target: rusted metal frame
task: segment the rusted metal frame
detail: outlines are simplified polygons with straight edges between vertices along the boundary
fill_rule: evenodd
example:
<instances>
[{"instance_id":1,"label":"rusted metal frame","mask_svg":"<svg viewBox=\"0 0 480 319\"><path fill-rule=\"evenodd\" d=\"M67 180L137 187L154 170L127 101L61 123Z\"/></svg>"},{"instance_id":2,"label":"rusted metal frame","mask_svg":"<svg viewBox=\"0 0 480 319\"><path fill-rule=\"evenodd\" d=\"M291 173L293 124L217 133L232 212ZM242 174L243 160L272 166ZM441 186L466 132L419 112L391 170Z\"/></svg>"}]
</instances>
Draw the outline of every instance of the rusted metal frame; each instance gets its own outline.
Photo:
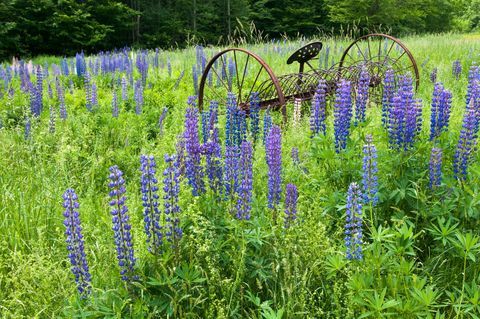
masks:
<instances>
[{"instance_id":1,"label":"rusted metal frame","mask_svg":"<svg viewBox=\"0 0 480 319\"><path fill-rule=\"evenodd\" d=\"M241 86L243 88L244 79L246 74L247 67L250 56L251 55L247 55L247 59L245 64L243 73L242 77ZM248 96L247 98L249 101L250 97L250 96Z\"/></svg>"}]
</instances>

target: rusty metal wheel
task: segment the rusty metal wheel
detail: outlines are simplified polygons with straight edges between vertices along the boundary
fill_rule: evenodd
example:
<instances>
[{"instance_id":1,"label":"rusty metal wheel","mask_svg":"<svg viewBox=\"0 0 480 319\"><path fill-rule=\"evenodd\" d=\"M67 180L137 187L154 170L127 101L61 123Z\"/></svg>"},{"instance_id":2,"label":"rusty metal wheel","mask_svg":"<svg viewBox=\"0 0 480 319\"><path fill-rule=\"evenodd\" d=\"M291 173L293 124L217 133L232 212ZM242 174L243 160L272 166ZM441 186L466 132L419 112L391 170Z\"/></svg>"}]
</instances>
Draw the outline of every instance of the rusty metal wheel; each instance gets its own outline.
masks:
<instances>
[{"instance_id":1,"label":"rusty metal wheel","mask_svg":"<svg viewBox=\"0 0 480 319\"><path fill-rule=\"evenodd\" d=\"M260 105L262 109L281 109L284 123L287 119L284 96L278 80L271 68L256 54L245 49L239 48L229 48L218 53L208 62L202 75L199 86L198 105L200 112L203 108L205 103L209 101L214 100L220 103L220 105L225 105L228 91L234 93L237 98L238 106L248 112L250 102L250 98L253 92L258 92L260 100Z\"/></svg>"},{"instance_id":2,"label":"rusty metal wheel","mask_svg":"<svg viewBox=\"0 0 480 319\"><path fill-rule=\"evenodd\" d=\"M390 68L394 71L396 80L400 75L410 72L413 78L417 90L420 82L418 67L413 56L406 46L399 40L391 36L384 34L370 34L359 38L349 45L342 55L339 65L339 76L349 78L356 76L352 74L359 74L359 69L363 67L367 68L371 76L370 87L379 94L383 89L383 80L386 71Z\"/></svg>"}]
</instances>

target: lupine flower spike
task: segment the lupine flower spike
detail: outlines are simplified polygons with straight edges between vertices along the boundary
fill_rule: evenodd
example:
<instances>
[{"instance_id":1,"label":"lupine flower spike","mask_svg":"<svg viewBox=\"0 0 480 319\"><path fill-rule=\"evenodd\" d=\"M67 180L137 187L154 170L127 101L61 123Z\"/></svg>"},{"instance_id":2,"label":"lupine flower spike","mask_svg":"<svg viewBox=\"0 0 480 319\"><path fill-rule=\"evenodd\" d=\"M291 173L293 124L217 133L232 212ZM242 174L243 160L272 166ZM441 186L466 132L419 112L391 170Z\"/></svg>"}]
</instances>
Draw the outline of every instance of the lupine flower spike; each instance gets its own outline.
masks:
<instances>
[{"instance_id":1,"label":"lupine flower spike","mask_svg":"<svg viewBox=\"0 0 480 319\"><path fill-rule=\"evenodd\" d=\"M163 188L164 192L164 207L166 219L166 237L176 252L178 257L179 242L183 235L182 229L180 226L180 217L179 219L180 208L178 204L179 188L179 169L176 164L175 156L165 155L165 161L167 166L163 173L164 178L163 182L164 186Z\"/></svg>"},{"instance_id":2,"label":"lupine flower spike","mask_svg":"<svg viewBox=\"0 0 480 319\"><path fill-rule=\"evenodd\" d=\"M437 147L433 147L431 151L430 161L429 166L429 185L430 189L433 189L441 185L442 171L441 172L442 162L442 149Z\"/></svg>"},{"instance_id":3,"label":"lupine flower spike","mask_svg":"<svg viewBox=\"0 0 480 319\"><path fill-rule=\"evenodd\" d=\"M129 218L128 209L126 205L126 195L125 182L122 171L115 165L109 168L110 172L109 178L110 180L109 186L111 190L109 194L111 199L110 203L114 235L115 243L117 250L118 265L120 266L120 274L123 281L130 282L135 280L138 278L135 274L134 268L135 266L136 260L134 256L134 250L131 232L131 226Z\"/></svg>"},{"instance_id":4,"label":"lupine flower spike","mask_svg":"<svg viewBox=\"0 0 480 319\"><path fill-rule=\"evenodd\" d=\"M346 213L345 236L346 258L350 260L363 260L362 243L363 236L362 233L363 220L362 213L362 197L360 189L357 183L353 182L349 187L347 197Z\"/></svg>"},{"instance_id":5,"label":"lupine flower spike","mask_svg":"<svg viewBox=\"0 0 480 319\"><path fill-rule=\"evenodd\" d=\"M281 173L282 165L281 142L281 131L279 126L273 125L268 135L266 143L266 159L268 167L268 207L276 211L277 206L280 202L281 196ZM276 215L274 212L274 223L276 223Z\"/></svg>"},{"instance_id":6,"label":"lupine flower spike","mask_svg":"<svg viewBox=\"0 0 480 319\"><path fill-rule=\"evenodd\" d=\"M91 292L91 277L85 253L83 236L79 212L79 204L77 195L73 189L67 189L63 195L63 206L65 210L63 214L65 218L64 223L66 228L65 232L67 247L69 252L68 256L72 265L71 270L75 278L79 294L84 298Z\"/></svg>"},{"instance_id":7,"label":"lupine flower spike","mask_svg":"<svg viewBox=\"0 0 480 319\"><path fill-rule=\"evenodd\" d=\"M297 217L297 210L298 192L297 187L293 184L287 184L286 186L285 205L284 228L287 228L286 229L291 227L295 221Z\"/></svg>"},{"instance_id":8,"label":"lupine flower spike","mask_svg":"<svg viewBox=\"0 0 480 319\"><path fill-rule=\"evenodd\" d=\"M253 183L252 160L252 143L248 141L243 141L241 145L241 151L239 167L240 171L240 176L241 180L239 184L238 190L237 209L236 218L242 220L249 220L250 218Z\"/></svg>"},{"instance_id":9,"label":"lupine flower spike","mask_svg":"<svg viewBox=\"0 0 480 319\"><path fill-rule=\"evenodd\" d=\"M363 156L362 177L362 181L364 200L365 203L375 205L378 203L378 178L377 155L377 149L373 143L373 139L371 135L367 135L366 139L366 143L363 147Z\"/></svg>"},{"instance_id":10,"label":"lupine flower spike","mask_svg":"<svg viewBox=\"0 0 480 319\"><path fill-rule=\"evenodd\" d=\"M140 170L142 174L141 177L140 187L142 195L142 202L144 209L144 227L147 238L146 240L148 251L154 254L157 254L161 252L163 243L163 239L162 228L160 224L160 211L158 207L158 182L156 176L156 162L154 156L140 155Z\"/></svg>"}]
</instances>

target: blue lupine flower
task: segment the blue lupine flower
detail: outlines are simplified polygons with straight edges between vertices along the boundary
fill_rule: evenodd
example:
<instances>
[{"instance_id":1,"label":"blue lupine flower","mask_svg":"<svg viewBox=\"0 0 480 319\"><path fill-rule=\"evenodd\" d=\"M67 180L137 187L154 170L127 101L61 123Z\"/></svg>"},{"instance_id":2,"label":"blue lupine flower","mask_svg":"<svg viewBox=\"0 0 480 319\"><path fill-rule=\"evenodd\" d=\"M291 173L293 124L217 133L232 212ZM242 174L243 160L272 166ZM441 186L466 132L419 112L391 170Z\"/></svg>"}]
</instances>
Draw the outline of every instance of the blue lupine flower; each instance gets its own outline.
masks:
<instances>
[{"instance_id":1,"label":"blue lupine flower","mask_svg":"<svg viewBox=\"0 0 480 319\"><path fill-rule=\"evenodd\" d=\"M147 58L147 54L146 51L143 51L138 54L137 53L136 64L138 70L141 75L141 82L143 87L147 86L146 85L146 81L148 72L148 67L149 67Z\"/></svg>"},{"instance_id":2,"label":"blue lupine flower","mask_svg":"<svg viewBox=\"0 0 480 319\"><path fill-rule=\"evenodd\" d=\"M116 118L119 116L119 112L117 96L117 91L114 87L113 91L112 102L112 116Z\"/></svg>"},{"instance_id":3,"label":"blue lupine flower","mask_svg":"<svg viewBox=\"0 0 480 319\"><path fill-rule=\"evenodd\" d=\"M460 137L457 146L454 156L453 166L455 178L462 180L466 180L468 167L473 158L474 151L476 144L477 134L478 120L476 116L476 111L471 102L467 107L467 109L463 121L462 129L460 133Z\"/></svg>"},{"instance_id":4,"label":"blue lupine flower","mask_svg":"<svg viewBox=\"0 0 480 319\"><path fill-rule=\"evenodd\" d=\"M436 83L438 70L437 67L435 67L430 74L430 79L432 83Z\"/></svg>"},{"instance_id":5,"label":"blue lupine flower","mask_svg":"<svg viewBox=\"0 0 480 319\"><path fill-rule=\"evenodd\" d=\"M69 74L69 69L67 60L65 57L62 59L61 66L62 74L66 76L70 75Z\"/></svg>"},{"instance_id":6,"label":"blue lupine flower","mask_svg":"<svg viewBox=\"0 0 480 319\"><path fill-rule=\"evenodd\" d=\"M410 76L400 76L399 83L399 89L393 100L393 104L389 113L388 125L390 146L395 149L402 149L406 150L412 147L421 129L421 117L422 113L421 102L420 100L415 100L413 96L413 91L412 80Z\"/></svg>"},{"instance_id":7,"label":"blue lupine flower","mask_svg":"<svg viewBox=\"0 0 480 319\"><path fill-rule=\"evenodd\" d=\"M236 98L234 94L230 92L227 94L226 113L225 135L226 134L225 140L226 146L230 146L234 145L235 127L236 121L235 121L237 105Z\"/></svg>"},{"instance_id":8,"label":"blue lupine flower","mask_svg":"<svg viewBox=\"0 0 480 319\"><path fill-rule=\"evenodd\" d=\"M468 105L473 97L475 97L475 93L480 94L480 91L477 91L474 84L480 82L480 68L476 65L475 64L470 67L468 77L468 81L466 99L466 104ZM479 100L480 96L476 96Z\"/></svg>"},{"instance_id":9,"label":"blue lupine flower","mask_svg":"<svg viewBox=\"0 0 480 319\"><path fill-rule=\"evenodd\" d=\"M192 192L193 196L197 196L204 192L203 169L201 165L201 147L199 143L198 128L198 109L194 107L187 108L185 120L185 130L184 135L187 155L185 161L186 176L187 176L189 184L192 188Z\"/></svg>"},{"instance_id":10,"label":"blue lupine flower","mask_svg":"<svg viewBox=\"0 0 480 319\"><path fill-rule=\"evenodd\" d=\"M363 147L363 154L362 177L362 181L364 200L365 203L375 205L378 203L378 177L377 154L377 149L373 143L373 139L371 135L366 135L366 143Z\"/></svg>"},{"instance_id":11,"label":"blue lupine flower","mask_svg":"<svg viewBox=\"0 0 480 319\"><path fill-rule=\"evenodd\" d=\"M250 121L250 130L254 144L255 144L258 138L259 131L260 109L260 103L259 96L257 92L252 92L252 94L250 100L250 107L249 111Z\"/></svg>"},{"instance_id":12,"label":"blue lupine flower","mask_svg":"<svg viewBox=\"0 0 480 319\"><path fill-rule=\"evenodd\" d=\"M382 123L385 128L388 124L388 120L390 117L390 111L393 105L393 100L395 93L395 80L394 73L393 69L388 69L385 74L383 83L382 106Z\"/></svg>"},{"instance_id":13,"label":"blue lupine flower","mask_svg":"<svg viewBox=\"0 0 480 319\"><path fill-rule=\"evenodd\" d=\"M156 162L153 156L141 155L140 158L140 170L142 174L141 177L140 187L142 195L142 202L144 209L144 227L147 238L146 240L148 251L154 254L157 254L161 252L163 244L163 239L162 228L160 224L160 211L158 207L158 182L156 176Z\"/></svg>"},{"instance_id":14,"label":"blue lupine flower","mask_svg":"<svg viewBox=\"0 0 480 319\"><path fill-rule=\"evenodd\" d=\"M84 78L84 85L86 97L86 107L90 112L92 109L92 104L91 81L90 73L86 72L83 74Z\"/></svg>"},{"instance_id":15,"label":"blue lupine flower","mask_svg":"<svg viewBox=\"0 0 480 319\"><path fill-rule=\"evenodd\" d=\"M201 112L201 124L202 138L202 142L205 143L206 143L209 137L209 128L210 116L210 112L209 110L205 110Z\"/></svg>"},{"instance_id":16,"label":"blue lupine flower","mask_svg":"<svg viewBox=\"0 0 480 319\"><path fill-rule=\"evenodd\" d=\"M462 66L460 61L459 60L455 60L453 63L452 68L452 73L456 78L457 80L460 76L462 71Z\"/></svg>"},{"instance_id":17,"label":"blue lupine flower","mask_svg":"<svg viewBox=\"0 0 480 319\"><path fill-rule=\"evenodd\" d=\"M110 180L109 186L111 190L109 194L111 198L110 202L112 219L115 243L117 251L118 264L120 268L120 273L122 280L129 282L133 281L137 279L134 268L135 266L136 260L134 256L134 250L131 232L131 225L129 219L128 209L125 203L126 199L125 192L126 194L125 183L122 172L116 165L109 168L110 172L109 178Z\"/></svg>"},{"instance_id":18,"label":"blue lupine flower","mask_svg":"<svg viewBox=\"0 0 480 319\"><path fill-rule=\"evenodd\" d=\"M93 108L97 106L98 106L98 100L97 87L96 83L92 83L91 86L91 107Z\"/></svg>"},{"instance_id":19,"label":"blue lupine flower","mask_svg":"<svg viewBox=\"0 0 480 319\"><path fill-rule=\"evenodd\" d=\"M297 187L293 184L287 184L286 187L285 205L284 228L290 228L295 221L297 217L297 208L298 194Z\"/></svg>"},{"instance_id":20,"label":"blue lupine flower","mask_svg":"<svg viewBox=\"0 0 480 319\"><path fill-rule=\"evenodd\" d=\"M159 133L161 135L163 131L163 124L166 116L168 112L168 108L166 107L164 107L158 121Z\"/></svg>"},{"instance_id":21,"label":"blue lupine flower","mask_svg":"<svg viewBox=\"0 0 480 319\"><path fill-rule=\"evenodd\" d=\"M127 101L128 99L128 84L127 80L125 76L122 76L121 81L121 97L123 102Z\"/></svg>"},{"instance_id":22,"label":"blue lupine flower","mask_svg":"<svg viewBox=\"0 0 480 319\"><path fill-rule=\"evenodd\" d=\"M451 106L451 95L450 91L446 90L441 83L436 83L434 89L432 101L431 114L431 121L430 140L432 140L440 135L440 133L447 130L449 122Z\"/></svg>"},{"instance_id":23,"label":"blue lupine flower","mask_svg":"<svg viewBox=\"0 0 480 319\"><path fill-rule=\"evenodd\" d=\"M292 147L291 152L291 156L292 160L295 165L299 165L300 163L299 155L299 151L297 147Z\"/></svg>"},{"instance_id":24,"label":"blue lupine flower","mask_svg":"<svg viewBox=\"0 0 480 319\"><path fill-rule=\"evenodd\" d=\"M237 145L228 146L228 144L225 148L224 180L225 190L225 194L227 199L232 199L238 188L239 184L239 167L240 147Z\"/></svg>"},{"instance_id":25,"label":"blue lupine flower","mask_svg":"<svg viewBox=\"0 0 480 319\"><path fill-rule=\"evenodd\" d=\"M276 209L281 199L281 177L282 165L281 142L281 131L279 126L273 125L271 128L267 138L266 145L266 159L268 167L268 207L272 209Z\"/></svg>"},{"instance_id":26,"label":"blue lupine flower","mask_svg":"<svg viewBox=\"0 0 480 319\"><path fill-rule=\"evenodd\" d=\"M367 102L369 97L369 93L370 75L366 68L362 68L360 73L358 85L356 94L355 109L355 119L354 124L357 125L358 123L365 122L365 118Z\"/></svg>"},{"instance_id":27,"label":"blue lupine flower","mask_svg":"<svg viewBox=\"0 0 480 319\"><path fill-rule=\"evenodd\" d=\"M175 146L176 150L175 159L175 166L178 170L179 178L183 177L185 174L185 141L184 134L179 134L177 137L177 142Z\"/></svg>"},{"instance_id":28,"label":"blue lupine flower","mask_svg":"<svg viewBox=\"0 0 480 319\"><path fill-rule=\"evenodd\" d=\"M437 147L433 147L431 151L430 161L429 166L429 185L430 189L433 189L441 185L442 173L441 166L442 168L442 149Z\"/></svg>"},{"instance_id":29,"label":"blue lupine flower","mask_svg":"<svg viewBox=\"0 0 480 319\"><path fill-rule=\"evenodd\" d=\"M237 194L238 194L236 218L242 220L250 220L251 205L253 185L252 158L252 143L248 141L243 141L241 145L241 151L239 165L240 181Z\"/></svg>"},{"instance_id":30,"label":"blue lupine flower","mask_svg":"<svg viewBox=\"0 0 480 319\"><path fill-rule=\"evenodd\" d=\"M326 95L327 85L325 80L321 79L319 82L314 95L313 100L311 111L310 122L311 138L318 134L322 132L325 136L326 130L325 120L326 116Z\"/></svg>"},{"instance_id":31,"label":"blue lupine flower","mask_svg":"<svg viewBox=\"0 0 480 319\"><path fill-rule=\"evenodd\" d=\"M228 81L228 86L230 92L232 89L232 83L234 76L236 76L235 68L235 64L231 57L230 59L229 57L228 62L228 74L229 74L227 79Z\"/></svg>"},{"instance_id":32,"label":"blue lupine flower","mask_svg":"<svg viewBox=\"0 0 480 319\"><path fill-rule=\"evenodd\" d=\"M192 67L192 77L194 90L194 94L197 95L198 95L198 74L197 69L194 64Z\"/></svg>"},{"instance_id":33,"label":"blue lupine flower","mask_svg":"<svg viewBox=\"0 0 480 319\"><path fill-rule=\"evenodd\" d=\"M164 185L163 189L164 191L164 210L166 217L166 238L171 243L173 248L178 252L179 242L183 235L182 229L180 226L180 217L179 219L180 208L178 204L179 188L179 170L175 163L177 163L175 156L176 155L170 156L166 154L165 159L167 166L163 173L164 179L163 181Z\"/></svg>"},{"instance_id":34,"label":"blue lupine flower","mask_svg":"<svg viewBox=\"0 0 480 319\"><path fill-rule=\"evenodd\" d=\"M53 93L52 89L51 82L48 82L48 86L47 88L49 99L53 99Z\"/></svg>"},{"instance_id":35,"label":"blue lupine flower","mask_svg":"<svg viewBox=\"0 0 480 319\"><path fill-rule=\"evenodd\" d=\"M358 183L352 182L349 187L347 197L346 213L345 236L346 258L350 260L363 260L362 243L363 236L362 233L362 196Z\"/></svg>"},{"instance_id":36,"label":"blue lupine flower","mask_svg":"<svg viewBox=\"0 0 480 319\"><path fill-rule=\"evenodd\" d=\"M63 216L65 217L64 224L66 228L65 232L67 248L69 252L68 256L72 265L71 270L74 276L78 291L81 297L85 297L91 292L91 276L89 269L84 247L84 242L79 212L79 204L77 195L73 189L67 189L63 195L63 206L65 209Z\"/></svg>"},{"instance_id":37,"label":"blue lupine flower","mask_svg":"<svg viewBox=\"0 0 480 319\"><path fill-rule=\"evenodd\" d=\"M53 105L50 105L49 109L49 113L50 117L49 118L49 132L53 134L55 133L56 116L56 112L55 111Z\"/></svg>"},{"instance_id":38,"label":"blue lupine flower","mask_svg":"<svg viewBox=\"0 0 480 319\"><path fill-rule=\"evenodd\" d=\"M342 150L346 148L347 139L349 135L352 112L351 84L349 81L342 79L339 84L337 91L335 103L334 114L334 126L335 146L335 150L338 154Z\"/></svg>"},{"instance_id":39,"label":"blue lupine flower","mask_svg":"<svg viewBox=\"0 0 480 319\"><path fill-rule=\"evenodd\" d=\"M209 110L209 114L210 116L208 126L208 136L210 137L213 131L214 127L216 127L218 124L218 102L212 100L210 103Z\"/></svg>"},{"instance_id":40,"label":"blue lupine flower","mask_svg":"<svg viewBox=\"0 0 480 319\"><path fill-rule=\"evenodd\" d=\"M263 139L262 139L264 146L266 143L267 137L269 133L272 126L272 119L268 109L264 114L263 121Z\"/></svg>"},{"instance_id":41,"label":"blue lupine flower","mask_svg":"<svg viewBox=\"0 0 480 319\"><path fill-rule=\"evenodd\" d=\"M143 87L141 82L139 81L137 81L135 86L134 89L135 106L135 110L136 114L141 114L142 112L142 107L144 102L143 97Z\"/></svg>"},{"instance_id":42,"label":"blue lupine flower","mask_svg":"<svg viewBox=\"0 0 480 319\"><path fill-rule=\"evenodd\" d=\"M25 140L29 140L31 136L31 122L30 117L26 117L25 126L24 138Z\"/></svg>"},{"instance_id":43,"label":"blue lupine flower","mask_svg":"<svg viewBox=\"0 0 480 319\"><path fill-rule=\"evenodd\" d=\"M79 54L78 52L76 55L76 70L77 76L81 77L84 76L84 75L86 71L86 65L83 51Z\"/></svg>"},{"instance_id":44,"label":"blue lupine flower","mask_svg":"<svg viewBox=\"0 0 480 319\"><path fill-rule=\"evenodd\" d=\"M210 139L204 146L205 153L206 157L206 173L209 180L209 185L212 190L217 193L221 193L222 189L223 175L222 170L221 157L221 147L218 136L218 128L214 127Z\"/></svg>"}]
</instances>

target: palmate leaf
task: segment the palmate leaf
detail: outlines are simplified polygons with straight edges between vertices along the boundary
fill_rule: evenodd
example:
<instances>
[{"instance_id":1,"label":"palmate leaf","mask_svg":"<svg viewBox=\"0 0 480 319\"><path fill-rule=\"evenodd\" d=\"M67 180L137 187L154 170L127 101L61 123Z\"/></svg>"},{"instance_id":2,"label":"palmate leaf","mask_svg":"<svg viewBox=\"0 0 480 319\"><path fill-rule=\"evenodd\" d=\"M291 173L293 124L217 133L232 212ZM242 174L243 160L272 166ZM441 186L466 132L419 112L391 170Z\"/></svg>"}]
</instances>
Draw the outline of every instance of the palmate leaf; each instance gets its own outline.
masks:
<instances>
[{"instance_id":1,"label":"palmate leaf","mask_svg":"<svg viewBox=\"0 0 480 319\"><path fill-rule=\"evenodd\" d=\"M385 300L387 289L385 287L379 295L377 291L374 291L372 295L372 293L364 294L364 298L358 297L354 300L359 304L363 306L369 310L363 312L359 318L376 317L380 317L391 316L395 314L394 312L388 312L384 310L398 306L401 302L393 299Z\"/></svg>"}]
</instances>

